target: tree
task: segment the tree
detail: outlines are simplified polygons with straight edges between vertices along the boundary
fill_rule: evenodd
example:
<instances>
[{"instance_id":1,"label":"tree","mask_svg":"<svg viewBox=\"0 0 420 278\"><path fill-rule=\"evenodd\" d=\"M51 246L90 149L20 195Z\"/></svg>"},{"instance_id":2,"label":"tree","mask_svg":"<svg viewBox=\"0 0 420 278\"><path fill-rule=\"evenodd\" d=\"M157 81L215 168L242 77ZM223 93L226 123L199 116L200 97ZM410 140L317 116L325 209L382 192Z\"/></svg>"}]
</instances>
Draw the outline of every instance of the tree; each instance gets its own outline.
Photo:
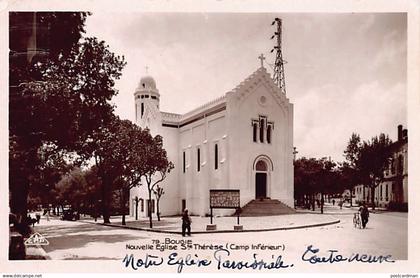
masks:
<instances>
[{"instance_id":1,"label":"tree","mask_svg":"<svg viewBox=\"0 0 420 278\"><path fill-rule=\"evenodd\" d=\"M337 184L338 174L336 170L336 163L324 157L320 159L303 157L295 161L295 198L298 199L298 203L302 204L306 207L312 207L312 210L315 210L315 195L320 193L320 203L321 213L323 213L324 205L324 195L334 193L338 191Z\"/></svg>"},{"instance_id":2,"label":"tree","mask_svg":"<svg viewBox=\"0 0 420 278\"><path fill-rule=\"evenodd\" d=\"M118 190L120 191L120 207L126 212L127 198L131 189L141 185L141 180L152 167L155 167L151 161L161 154L157 153L158 148L152 146L155 142L149 131L141 128L127 120L121 120L116 116L110 123L94 133L93 139L85 145L86 156L93 156L101 181L102 211L105 224L110 222L109 208L112 192ZM125 212L122 215L122 224L125 225Z\"/></svg>"},{"instance_id":3,"label":"tree","mask_svg":"<svg viewBox=\"0 0 420 278\"><path fill-rule=\"evenodd\" d=\"M325 200L324 199L324 194L326 193L330 194L334 192L334 185L336 185L336 173L334 170L337 164L330 159L322 158L319 162L321 163L322 167L318 175L319 177L319 181L318 190L320 191L321 195L320 206L321 204L321 212L323 215L324 204Z\"/></svg>"},{"instance_id":4,"label":"tree","mask_svg":"<svg viewBox=\"0 0 420 278\"><path fill-rule=\"evenodd\" d=\"M349 190L351 194L354 189L355 186L361 183L359 174L358 174L356 169L352 167L348 161L345 161L341 163L340 162L338 170L339 174L337 182L344 192L345 189ZM352 198L350 198L350 204L352 207Z\"/></svg>"},{"instance_id":5,"label":"tree","mask_svg":"<svg viewBox=\"0 0 420 278\"><path fill-rule=\"evenodd\" d=\"M353 170L353 174L359 176L356 180L369 187L371 192L371 200L372 208L375 209L375 201L374 196L375 188L384 180L384 172L387 168L389 166L390 156L389 148L392 142L387 135L382 133L378 136L372 137L371 140L361 142L360 136L356 134L352 134L345 152L345 156L349 164L349 168Z\"/></svg>"},{"instance_id":6,"label":"tree","mask_svg":"<svg viewBox=\"0 0 420 278\"><path fill-rule=\"evenodd\" d=\"M154 188L153 192L155 196L156 201L156 205L157 215L158 221L160 221L160 208L159 203L160 205L160 200L163 194L165 193L163 188L158 184L157 183L155 190Z\"/></svg>"},{"instance_id":7,"label":"tree","mask_svg":"<svg viewBox=\"0 0 420 278\"><path fill-rule=\"evenodd\" d=\"M84 32L84 24L88 14L79 12L72 13L64 12L51 13L33 12L12 12L9 17L10 25L9 80L9 179L10 205L11 211L21 216L26 215L27 207L27 199L31 185L37 182L34 175L43 166L39 156L39 150L45 143L46 138L44 128L45 121L41 120L45 113L38 106L43 100L38 92L33 92L27 89L27 83L42 80L41 74L34 66L41 65L47 61L55 60L61 57L66 57L76 45ZM37 28L43 26L48 28Z\"/></svg>"},{"instance_id":8,"label":"tree","mask_svg":"<svg viewBox=\"0 0 420 278\"><path fill-rule=\"evenodd\" d=\"M152 220L151 205L152 207L152 193L155 189L155 187L165 179L167 175L174 167L172 162L168 161L166 152L163 148L162 136L158 135L149 139L146 144L145 157L143 157L147 163L147 168L144 174L144 177L147 185L149 200L148 204L149 218L149 225L151 229L153 227Z\"/></svg>"},{"instance_id":9,"label":"tree","mask_svg":"<svg viewBox=\"0 0 420 278\"><path fill-rule=\"evenodd\" d=\"M303 202L304 206L309 208L312 207L312 210L315 210L315 195L318 191L319 178L318 176L322 168L322 164L318 160L314 158L310 158L302 157L294 162L294 169L295 191L295 195L299 202Z\"/></svg>"},{"instance_id":10,"label":"tree","mask_svg":"<svg viewBox=\"0 0 420 278\"><path fill-rule=\"evenodd\" d=\"M49 55L37 55L28 59L21 59L18 48L12 47L10 54L10 96L9 149L10 203L11 211L22 215L26 214L27 197L30 187L35 183L34 174L42 168L42 162L38 156L41 147L45 145L54 145L57 151L79 152L86 142L92 141L92 133L112 119L113 107L109 102L117 92L113 87L115 80L120 77L122 68L125 64L124 57L120 57L113 54L105 43L94 38L89 38L79 41L84 30L84 24L87 13L36 13L40 22L44 23L50 27L51 37L55 39L64 37L48 49ZM11 32L11 46L21 39L20 33ZM29 21L34 20L30 16Z\"/></svg>"}]
</instances>

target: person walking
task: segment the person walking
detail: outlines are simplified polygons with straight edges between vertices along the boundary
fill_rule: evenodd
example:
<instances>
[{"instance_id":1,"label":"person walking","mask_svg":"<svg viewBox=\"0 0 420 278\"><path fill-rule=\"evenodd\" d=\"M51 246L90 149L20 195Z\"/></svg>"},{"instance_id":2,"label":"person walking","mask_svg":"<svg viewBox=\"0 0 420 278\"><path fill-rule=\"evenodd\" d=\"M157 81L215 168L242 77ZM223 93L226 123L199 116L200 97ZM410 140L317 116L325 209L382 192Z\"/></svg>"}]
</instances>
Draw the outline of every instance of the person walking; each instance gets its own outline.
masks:
<instances>
[{"instance_id":1,"label":"person walking","mask_svg":"<svg viewBox=\"0 0 420 278\"><path fill-rule=\"evenodd\" d=\"M186 208L185 207L182 217L182 235L184 238L187 231L188 236L191 236L191 218L188 213L188 209Z\"/></svg>"},{"instance_id":2,"label":"person walking","mask_svg":"<svg viewBox=\"0 0 420 278\"><path fill-rule=\"evenodd\" d=\"M362 222L362 227L363 229L366 228L366 224L368 223L369 213L368 209L365 203L359 208L359 210Z\"/></svg>"},{"instance_id":3,"label":"person walking","mask_svg":"<svg viewBox=\"0 0 420 278\"><path fill-rule=\"evenodd\" d=\"M35 215L37 223L38 224L40 224L41 214L38 212L36 212Z\"/></svg>"}]
</instances>

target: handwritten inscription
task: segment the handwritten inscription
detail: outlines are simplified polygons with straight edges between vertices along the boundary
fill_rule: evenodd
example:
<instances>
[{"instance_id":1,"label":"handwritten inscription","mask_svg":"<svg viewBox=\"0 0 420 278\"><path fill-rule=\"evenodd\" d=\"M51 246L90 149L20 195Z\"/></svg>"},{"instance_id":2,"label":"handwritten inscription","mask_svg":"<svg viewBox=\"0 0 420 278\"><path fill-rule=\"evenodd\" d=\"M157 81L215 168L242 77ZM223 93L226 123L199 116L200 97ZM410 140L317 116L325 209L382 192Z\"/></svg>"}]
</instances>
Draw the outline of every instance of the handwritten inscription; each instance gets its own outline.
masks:
<instances>
[{"instance_id":1,"label":"handwritten inscription","mask_svg":"<svg viewBox=\"0 0 420 278\"><path fill-rule=\"evenodd\" d=\"M303 254L301 258L303 261L308 262L312 264L323 263L351 262L372 263L385 263L383 262L392 263L396 262L393 260L391 255L375 255L363 254L355 253L347 257L347 256L342 255L336 250L329 250L326 256L320 254L320 250L312 245L309 245Z\"/></svg>"},{"instance_id":2,"label":"handwritten inscription","mask_svg":"<svg viewBox=\"0 0 420 278\"><path fill-rule=\"evenodd\" d=\"M190 267L203 268L213 265L218 270L228 269L233 270L241 270L245 269L260 270L280 270L294 267L294 264L285 260L284 255L271 255L270 259L264 259L257 253L252 253L251 257L247 259L235 259L231 258L232 252L219 246L214 251L211 259L208 255L204 258L197 254L181 254L177 252L173 252L166 257L146 254L144 258L135 258L134 254L128 255L128 253L122 261L124 266L134 270L145 269L153 267L159 267L165 265L176 267L177 272L180 273L186 268ZM337 250L328 250L324 252L310 244L302 254L301 261L312 264L354 263L352 262L365 263L395 263L391 255L375 255L354 253L350 255L343 255Z\"/></svg>"}]
</instances>

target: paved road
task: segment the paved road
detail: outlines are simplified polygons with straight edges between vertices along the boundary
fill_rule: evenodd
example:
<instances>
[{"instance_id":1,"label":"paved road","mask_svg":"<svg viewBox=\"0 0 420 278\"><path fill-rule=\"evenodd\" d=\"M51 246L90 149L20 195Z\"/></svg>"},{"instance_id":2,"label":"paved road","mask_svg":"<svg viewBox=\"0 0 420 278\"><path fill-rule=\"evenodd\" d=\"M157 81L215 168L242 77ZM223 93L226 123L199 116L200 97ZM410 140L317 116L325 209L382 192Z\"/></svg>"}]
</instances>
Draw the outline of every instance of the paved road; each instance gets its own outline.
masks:
<instances>
[{"instance_id":1,"label":"paved road","mask_svg":"<svg viewBox=\"0 0 420 278\"><path fill-rule=\"evenodd\" d=\"M50 244L44 248L52 259L115 259L120 260L128 253L133 253L141 255L146 251L128 250L127 245L142 245L150 243L154 240L159 240L163 242L167 238L174 240L191 239L194 244L233 244L239 247L258 243L270 245L284 245L286 257L299 258L309 245L313 245L321 250L319 254L327 255L330 249L338 250L341 254L349 256L353 253L363 253L375 255L390 255L397 260L407 259L407 213L387 213L378 214L371 214L367 228L362 230L353 228L351 213L335 215L341 220L339 224L321 227L296 230L248 233L212 234L202 234L194 235L190 238L183 238L179 235L171 235L116 228L79 222L74 222L54 220L39 226L35 229L49 239ZM192 253L203 254L208 257L210 250L202 251L193 250ZM241 257L243 250L237 249L236 255Z\"/></svg>"}]
</instances>

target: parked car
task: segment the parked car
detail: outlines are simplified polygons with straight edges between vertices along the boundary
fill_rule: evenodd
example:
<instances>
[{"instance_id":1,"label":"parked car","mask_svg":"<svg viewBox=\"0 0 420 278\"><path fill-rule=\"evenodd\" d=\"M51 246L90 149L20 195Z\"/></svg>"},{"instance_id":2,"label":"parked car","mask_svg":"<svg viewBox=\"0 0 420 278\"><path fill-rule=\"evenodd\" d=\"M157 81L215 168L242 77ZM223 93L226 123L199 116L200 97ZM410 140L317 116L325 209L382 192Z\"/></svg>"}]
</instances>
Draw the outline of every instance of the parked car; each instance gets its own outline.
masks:
<instances>
[{"instance_id":1,"label":"parked car","mask_svg":"<svg viewBox=\"0 0 420 278\"><path fill-rule=\"evenodd\" d=\"M78 212L72 209L68 209L63 211L63 216L62 214L61 220L64 220L75 221L80 219L80 216Z\"/></svg>"}]
</instances>

